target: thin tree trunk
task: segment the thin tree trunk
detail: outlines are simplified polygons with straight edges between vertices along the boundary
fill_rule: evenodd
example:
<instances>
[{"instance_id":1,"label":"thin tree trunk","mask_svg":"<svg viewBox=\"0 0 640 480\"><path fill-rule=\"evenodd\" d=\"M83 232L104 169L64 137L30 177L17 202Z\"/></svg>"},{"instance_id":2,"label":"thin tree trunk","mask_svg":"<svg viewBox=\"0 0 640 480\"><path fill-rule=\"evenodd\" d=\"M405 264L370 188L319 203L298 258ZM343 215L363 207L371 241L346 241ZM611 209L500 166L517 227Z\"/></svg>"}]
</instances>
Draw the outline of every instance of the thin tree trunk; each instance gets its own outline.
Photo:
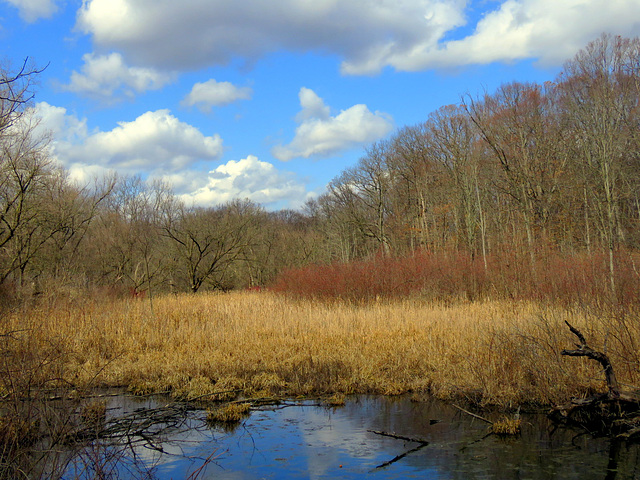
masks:
<instances>
[{"instance_id":1,"label":"thin tree trunk","mask_svg":"<svg viewBox=\"0 0 640 480\"><path fill-rule=\"evenodd\" d=\"M480 222L482 253L485 273L488 271L487 260L486 235L486 225L480 196L477 177L476 176L475 182L476 198L477 200Z\"/></svg>"}]
</instances>

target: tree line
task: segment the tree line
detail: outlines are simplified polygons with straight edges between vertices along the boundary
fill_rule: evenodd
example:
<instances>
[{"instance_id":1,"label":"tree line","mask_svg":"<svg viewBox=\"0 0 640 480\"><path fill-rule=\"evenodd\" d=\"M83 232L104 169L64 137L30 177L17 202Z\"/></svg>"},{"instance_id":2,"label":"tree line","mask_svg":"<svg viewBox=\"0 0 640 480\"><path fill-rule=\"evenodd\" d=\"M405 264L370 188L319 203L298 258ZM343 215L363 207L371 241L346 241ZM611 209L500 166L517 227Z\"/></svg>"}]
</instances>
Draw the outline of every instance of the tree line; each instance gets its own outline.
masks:
<instances>
[{"instance_id":1,"label":"tree line","mask_svg":"<svg viewBox=\"0 0 640 480\"><path fill-rule=\"evenodd\" d=\"M346 261L376 252L401 254L419 249L435 252L465 252L487 264L487 255L515 251L534 266L537 257L551 251L567 253L606 251L610 288L615 291L616 253L623 249L637 250L640 240L640 40L603 35L591 43L565 64L555 81L541 84L513 82L480 96L464 95L460 104L445 106L430 114L424 123L402 128L391 137L371 145L357 164L332 181L327 191L313 206L313 212L322 218L332 239L332 257Z\"/></svg>"},{"instance_id":2,"label":"tree line","mask_svg":"<svg viewBox=\"0 0 640 480\"><path fill-rule=\"evenodd\" d=\"M197 291L203 288L225 289L266 284L281 268L315 260L317 234L308 227L309 218L294 211L269 212L249 200L235 200L223 205L208 208L190 207L179 201L169 186L160 182L149 182L137 177L108 176L83 186L71 179L67 171L51 158L48 139L36 133L37 119L30 108L33 97L33 84L42 71L26 62L17 71L3 70L0 75L0 286L5 297L40 295L50 292L75 291L96 288L116 294L150 294L155 291Z\"/></svg>"},{"instance_id":3,"label":"tree line","mask_svg":"<svg viewBox=\"0 0 640 480\"><path fill-rule=\"evenodd\" d=\"M390 137L368 146L357 164L338 175L319 198L308 202L302 210L270 212L248 200L236 200L216 207L191 207L179 201L167 184L114 175L80 186L50 156L47 139L35 134L36 119L32 115L33 83L42 72L26 62L16 71L0 70L0 284L6 297L20 292L38 296L50 290L98 288L121 293L226 289L269 284L282 270L315 263L347 262L376 255L401 256L421 251L465 253L488 268L488 258L510 251L532 265L546 252L605 252L611 290L615 292L616 254L623 249L638 250L640 238L640 40L602 35L567 62L555 81L543 84L512 82L479 96L464 95L459 104L441 107L420 124L399 129Z\"/></svg>"}]
</instances>

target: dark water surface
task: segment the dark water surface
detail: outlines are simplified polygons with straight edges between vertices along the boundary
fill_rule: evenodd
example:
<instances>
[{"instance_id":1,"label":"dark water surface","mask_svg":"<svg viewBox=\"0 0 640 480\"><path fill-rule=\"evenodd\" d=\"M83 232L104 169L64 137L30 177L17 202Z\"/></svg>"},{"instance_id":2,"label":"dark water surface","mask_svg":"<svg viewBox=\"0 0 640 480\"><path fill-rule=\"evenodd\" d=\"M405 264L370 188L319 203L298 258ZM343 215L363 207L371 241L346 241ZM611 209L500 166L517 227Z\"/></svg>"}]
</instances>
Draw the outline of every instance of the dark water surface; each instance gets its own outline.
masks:
<instances>
[{"instance_id":1,"label":"dark water surface","mask_svg":"<svg viewBox=\"0 0 640 480\"><path fill-rule=\"evenodd\" d=\"M206 412L193 412L187 428L166 436L161 446L163 453L147 447L137 447L135 451L138 463L143 463L158 479L182 479L189 477L201 479L386 479L420 478L425 479L607 479L640 479L640 459L638 446L592 438L578 431L563 428L555 429L544 415L522 415L523 423L522 434L516 438L502 439L493 435L487 436L487 424L438 401L413 402L405 397L360 396L348 398L344 407L331 408L315 405L311 402L292 402L283 407L269 407L255 411L233 431L207 427L203 420ZM378 435L368 430L382 431L425 440L428 445ZM139 472L119 468L119 478L143 478ZM111 412L132 406L121 399L110 403ZM500 417L484 414L495 419Z\"/></svg>"}]
</instances>

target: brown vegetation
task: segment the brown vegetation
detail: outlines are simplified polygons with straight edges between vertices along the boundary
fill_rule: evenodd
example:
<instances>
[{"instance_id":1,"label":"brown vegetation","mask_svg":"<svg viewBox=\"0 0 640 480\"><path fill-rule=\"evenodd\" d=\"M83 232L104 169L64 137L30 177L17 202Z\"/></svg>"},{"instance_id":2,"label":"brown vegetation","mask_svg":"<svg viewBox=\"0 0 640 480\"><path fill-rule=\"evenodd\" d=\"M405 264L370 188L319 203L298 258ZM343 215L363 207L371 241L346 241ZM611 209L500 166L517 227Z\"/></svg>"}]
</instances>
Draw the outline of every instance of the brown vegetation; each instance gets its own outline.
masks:
<instances>
[{"instance_id":1,"label":"brown vegetation","mask_svg":"<svg viewBox=\"0 0 640 480\"><path fill-rule=\"evenodd\" d=\"M493 423L491 427L491 432L496 435L501 436L509 436L518 435L521 430L521 420L518 418L511 418L506 416L498 421Z\"/></svg>"},{"instance_id":2,"label":"brown vegetation","mask_svg":"<svg viewBox=\"0 0 640 480\"><path fill-rule=\"evenodd\" d=\"M429 302L420 299L384 300L362 304L292 299L267 292L239 292L226 294L184 295L157 297L152 312L147 302L130 300L47 305L32 308L27 315L21 310L5 316L5 327L26 333L8 343L12 355L31 360L29 375L37 375L48 382L37 382L38 388L75 386L79 389L98 386L128 386L139 393L170 392L178 398L233 396L240 392L250 396L370 393L398 394L411 391L428 392L441 398L464 398L476 404L516 405L529 402L546 404L605 388L597 367L586 361L567 361L559 355L569 335L564 326L565 319L587 331L595 346L607 340L611 360L619 366L619 382L637 384L636 353L631 353L640 336L638 320L628 315L597 318L587 312L537 304L529 301ZM25 391L8 382L4 387L7 396ZM46 353L55 344L57 357ZM49 355L50 361L35 361Z\"/></svg>"},{"instance_id":3,"label":"brown vegetation","mask_svg":"<svg viewBox=\"0 0 640 480\"><path fill-rule=\"evenodd\" d=\"M338 262L328 265L315 265L283 271L272 284L272 290L304 298L339 299L353 301L415 297L431 300L448 301L453 299L476 300L502 299L534 301L569 306L601 306L614 303L623 309L640 303L640 275L637 269L640 259L639 253L620 250L615 257L617 267L614 279L618 286L615 300L609 294L609 272L606 254L598 253L590 254L584 253L564 254L552 251L542 252L534 262L513 252L488 256L485 263L482 259L458 252L436 254L419 250L411 255L396 257L379 255L372 258L342 263Z\"/></svg>"},{"instance_id":4,"label":"brown vegetation","mask_svg":"<svg viewBox=\"0 0 640 480\"><path fill-rule=\"evenodd\" d=\"M249 413L251 406L249 403L230 403L223 406L210 408L207 414L207 421L212 424L235 424L240 422L244 418L246 418Z\"/></svg>"}]
</instances>

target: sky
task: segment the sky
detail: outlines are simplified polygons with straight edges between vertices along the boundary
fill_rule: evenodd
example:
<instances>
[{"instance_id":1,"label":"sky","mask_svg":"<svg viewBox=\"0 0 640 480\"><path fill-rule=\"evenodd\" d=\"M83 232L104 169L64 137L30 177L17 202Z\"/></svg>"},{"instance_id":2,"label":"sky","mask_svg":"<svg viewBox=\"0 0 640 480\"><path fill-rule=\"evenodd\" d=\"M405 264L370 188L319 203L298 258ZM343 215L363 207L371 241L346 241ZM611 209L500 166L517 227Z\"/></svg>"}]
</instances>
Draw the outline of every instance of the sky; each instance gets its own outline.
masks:
<instances>
[{"instance_id":1,"label":"sky","mask_svg":"<svg viewBox=\"0 0 640 480\"><path fill-rule=\"evenodd\" d=\"M604 32L627 37L640 36L640 0L95 0L0 0L0 66L15 72L25 60L43 70L34 89L32 111L39 120L38 133L49 136L51 156L64 165L72 179L81 183L111 172L167 182L187 205L212 206L245 197L271 210L301 208L306 201L321 196L329 182L365 154L366 146L390 136L402 126L416 125L441 106L460 102L463 95L479 96L511 81L543 83L555 79L565 61Z\"/></svg>"}]
</instances>

